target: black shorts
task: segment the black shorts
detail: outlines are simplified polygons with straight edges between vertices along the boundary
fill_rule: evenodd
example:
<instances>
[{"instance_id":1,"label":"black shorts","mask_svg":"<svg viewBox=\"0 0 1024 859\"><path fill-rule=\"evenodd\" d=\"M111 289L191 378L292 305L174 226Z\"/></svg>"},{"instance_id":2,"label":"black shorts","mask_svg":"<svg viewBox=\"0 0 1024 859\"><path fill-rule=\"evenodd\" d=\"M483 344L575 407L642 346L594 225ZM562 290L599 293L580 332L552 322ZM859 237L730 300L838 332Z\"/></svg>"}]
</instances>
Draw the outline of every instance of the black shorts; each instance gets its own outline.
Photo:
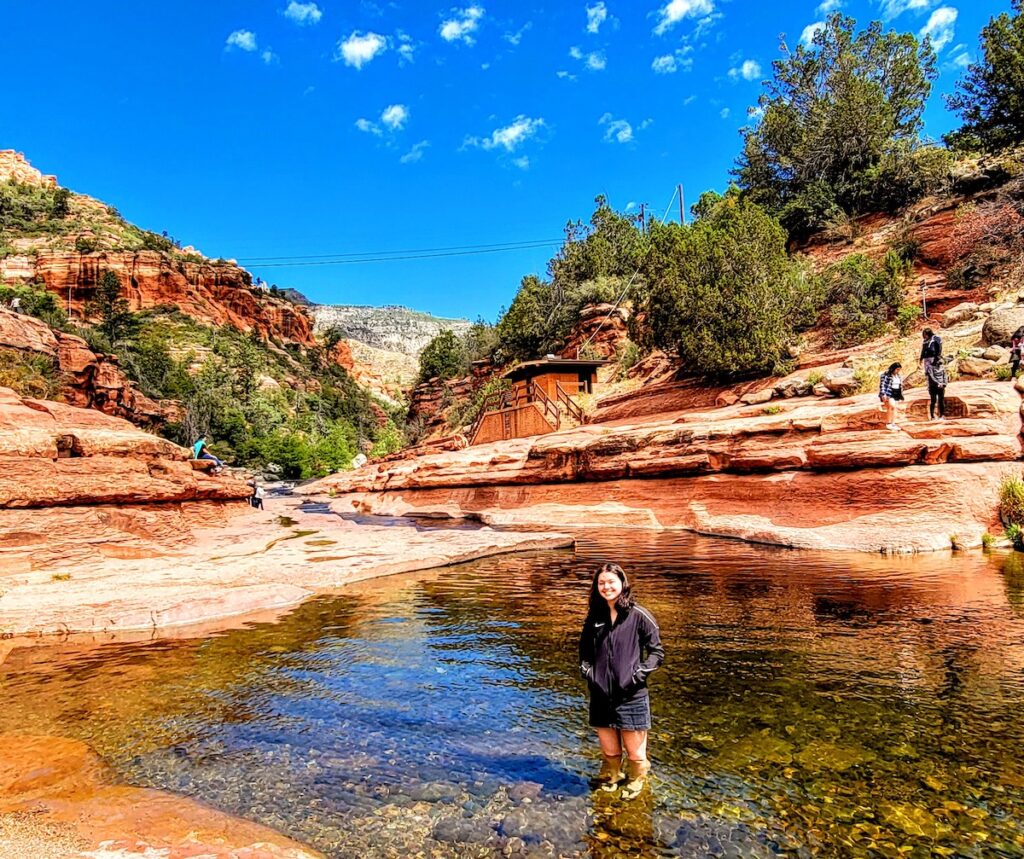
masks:
<instances>
[{"instance_id":1,"label":"black shorts","mask_svg":"<svg viewBox=\"0 0 1024 859\"><path fill-rule=\"evenodd\" d=\"M635 696L625 701L615 702L601 694L591 694L589 716L590 726L596 728L613 728L623 730L649 730L651 726L651 716L649 695Z\"/></svg>"}]
</instances>

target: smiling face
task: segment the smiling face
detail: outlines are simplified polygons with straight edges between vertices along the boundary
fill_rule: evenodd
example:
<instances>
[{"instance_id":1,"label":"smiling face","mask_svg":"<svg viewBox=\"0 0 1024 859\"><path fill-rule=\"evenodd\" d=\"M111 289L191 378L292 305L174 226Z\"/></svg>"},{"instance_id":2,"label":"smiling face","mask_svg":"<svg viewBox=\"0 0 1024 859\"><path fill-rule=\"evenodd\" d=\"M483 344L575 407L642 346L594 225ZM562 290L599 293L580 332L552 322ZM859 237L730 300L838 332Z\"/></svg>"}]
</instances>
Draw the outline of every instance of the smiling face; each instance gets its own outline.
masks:
<instances>
[{"instance_id":1,"label":"smiling face","mask_svg":"<svg viewBox=\"0 0 1024 859\"><path fill-rule=\"evenodd\" d=\"M602 572L598 578L597 585L598 591L602 598L612 604L622 592L622 583L618 576L612 572Z\"/></svg>"}]
</instances>

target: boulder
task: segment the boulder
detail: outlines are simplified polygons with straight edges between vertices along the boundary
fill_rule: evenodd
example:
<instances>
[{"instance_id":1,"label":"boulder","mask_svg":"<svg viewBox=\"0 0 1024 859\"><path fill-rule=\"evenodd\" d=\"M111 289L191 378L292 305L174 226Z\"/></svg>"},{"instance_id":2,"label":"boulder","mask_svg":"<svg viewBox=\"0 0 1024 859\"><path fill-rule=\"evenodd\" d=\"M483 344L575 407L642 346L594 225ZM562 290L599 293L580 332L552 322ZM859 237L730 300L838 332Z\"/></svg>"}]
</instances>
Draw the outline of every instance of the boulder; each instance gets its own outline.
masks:
<instances>
[{"instance_id":1,"label":"boulder","mask_svg":"<svg viewBox=\"0 0 1024 859\"><path fill-rule=\"evenodd\" d=\"M996 302L986 302L979 305L979 312L986 314L989 314L998 308L999 304Z\"/></svg>"},{"instance_id":2,"label":"boulder","mask_svg":"<svg viewBox=\"0 0 1024 859\"><path fill-rule=\"evenodd\" d=\"M1024 305L1010 308L1000 308L992 312L984 324L982 331L982 341L986 346L995 344L1008 345L1014 331L1024 324Z\"/></svg>"},{"instance_id":3,"label":"boulder","mask_svg":"<svg viewBox=\"0 0 1024 859\"><path fill-rule=\"evenodd\" d=\"M997 363L1001 361L1008 352L1008 350L1000 346L990 346L989 348L985 349L981 356L984 360L992 361Z\"/></svg>"},{"instance_id":4,"label":"boulder","mask_svg":"<svg viewBox=\"0 0 1024 859\"><path fill-rule=\"evenodd\" d=\"M972 319L979 310L979 305L973 302L964 302L954 306L942 314L941 322L942 328L950 328L962 322Z\"/></svg>"},{"instance_id":5,"label":"boulder","mask_svg":"<svg viewBox=\"0 0 1024 859\"><path fill-rule=\"evenodd\" d=\"M724 407L736 404L740 398L736 392L732 390L725 390L718 394L715 400L715 405L718 407Z\"/></svg>"},{"instance_id":6,"label":"boulder","mask_svg":"<svg viewBox=\"0 0 1024 859\"><path fill-rule=\"evenodd\" d=\"M962 358L958 362L957 366L960 374L966 376L973 376L978 377L983 376L990 372L995 366L995 362L979 358Z\"/></svg>"},{"instance_id":7,"label":"boulder","mask_svg":"<svg viewBox=\"0 0 1024 859\"><path fill-rule=\"evenodd\" d=\"M759 391L751 392L743 395L740 399L741 402L748 405L755 405L769 402L773 397L775 393L774 389L770 388L766 388Z\"/></svg>"},{"instance_id":8,"label":"boulder","mask_svg":"<svg viewBox=\"0 0 1024 859\"><path fill-rule=\"evenodd\" d=\"M831 390L822 382L818 382L813 386L812 393L816 396L822 397L831 395Z\"/></svg>"},{"instance_id":9,"label":"boulder","mask_svg":"<svg viewBox=\"0 0 1024 859\"><path fill-rule=\"evenodd\" d=\"M790 398L804 396L808 395L811 391L811 386L806 380L797 378L791 378L780 383L774 388L775 395L784 398Z\"/></svg>"},{"instance_id":10,"label":"boulder","mask_svg":"<svg viewBox=\"0 0 1024 859\"><path fill-rule=\"evenodd\" d=\"M845 367L827 371L821 382L832 395L839 397L848 397L858 392L860 386L851 367Z\"/></svg>"}]
</instances>

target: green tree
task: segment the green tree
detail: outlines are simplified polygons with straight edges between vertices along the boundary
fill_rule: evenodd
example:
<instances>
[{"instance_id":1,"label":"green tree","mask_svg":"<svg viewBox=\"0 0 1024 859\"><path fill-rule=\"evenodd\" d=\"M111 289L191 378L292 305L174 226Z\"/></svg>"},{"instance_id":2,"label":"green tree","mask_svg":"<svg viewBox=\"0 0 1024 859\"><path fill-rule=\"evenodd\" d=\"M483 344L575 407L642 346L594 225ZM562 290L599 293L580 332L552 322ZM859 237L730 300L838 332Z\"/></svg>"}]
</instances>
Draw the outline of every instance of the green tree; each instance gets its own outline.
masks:
<instances>
[{"instance_id":1,"label":"green tree","mask_svg":"<svg viewBox=\"0 0 1024 859\"><path fill-rule=\"evenodd\" d=\"M497 326L497 330L502 360L517 359L527 360L542 355L550 339L550 320L555 301L552 285L533 274L522 278L519 290L508 309L502 313Z\"/></svg>"},{"instance_id":2,"label":"green tree","mask_svg":"<svg viewBox=\"0 0 1024 859\"><path fill-rule=\"evenodd\" d=\"M683 367L691 373L721 379L753 374L782 372L786 369L799 327L813 319L817 303L815 285L786 253L786 235L777 220L734 190L723 197L702 197L702 216L691 226L653 224L651 231L652 248L645 263L646 281L651 285L639 295L639 309L645 318L650 343L677 355Z\"/></svg>"},{"instance_id":3,"label":"green tree","mask_svg":"<svg viewBox=\"0 0 1024 859\"><path fill-rule=\"evenodd\" d=\"M947 144L958 148L998 150L1024 142L1024 14L1024 0L1012 0L1013 14L1005 12L991 19L982 31L980 46L982 59L970 66L958 84L959 92L946 97L947 107L959 113L965 123L962 128L944 137Z\"/></svg>"},{"instance_id":4,"label":"green tree","mask_svg":"<svg viewBox=\"0 0 1024 859\"><path fill-rule=\"evenodd\" d=\"M70 212L69 200L71 195L68 189L62 187L56 189L54 193L51 205L50 214L51 219L64 219Z\"/></svg>"},{"instance_id":5,"label":"green tree","mask_svg":"<svg viewBox=\"0 0 1024 859\"><path fill-rule=\"evenodd\" d=\"M89 308L90 314L99 317L98 329L113 346L128 339L137 331L137 320L130 310L127 300L121 296L121 284L116 274L110 270L106 270L100 279Z\"/></svg>"},{"instance_id":6,"label":"green tree","mask_svg":"<svg viewBox=\"0 0 1024 859\"><path fill-rule=\"evenodd\" d=\"M927 40L920 44L911 33L884 32L877 20L858 33L853 19L834 12L814 36L812 45L791 51L783 44L783 57L773 63L773 78L766 83L753 124L744 130L744 146L734 175L755 202L777 215L792 234L816 230L841 213L857 214L879 205L900 205L913 189L893 188L894 176L919 145L922 111L935 76L935 56Z\"/></svg>"},{"instance_id":7,"label":"green tree","mask_svg":"<svg viewBox=\"0 0 1024 859\"><path fill-rule=\"evenodd\" d=\"M466 356L464 344L451 330L445 329L433 338L422 351L419 360L419 377L422 382L432 378L449 379L459 376L464 370L466 363Z\"/></svg>"}]
</instances>

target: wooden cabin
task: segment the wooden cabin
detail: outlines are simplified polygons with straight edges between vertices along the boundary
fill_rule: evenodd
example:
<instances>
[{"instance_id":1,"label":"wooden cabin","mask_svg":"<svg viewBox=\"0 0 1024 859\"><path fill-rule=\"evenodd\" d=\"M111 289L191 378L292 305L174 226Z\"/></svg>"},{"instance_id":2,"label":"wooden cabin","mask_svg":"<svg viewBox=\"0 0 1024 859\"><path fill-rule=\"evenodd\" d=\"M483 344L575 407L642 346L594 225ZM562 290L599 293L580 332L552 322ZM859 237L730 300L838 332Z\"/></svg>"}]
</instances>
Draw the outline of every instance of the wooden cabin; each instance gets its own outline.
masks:
<instances>
[{"instance_id":1,"label":"wooden cabin","mask_svg":"<svg viewBox=\"0 0 1024 859\"><path fill-rule=\"evenodd\" d=\"M584 422L584 415L576 399L580 394L593 394L598 368L608 362L601 360L571 359L548 356L543 359L520 364L505 373L503 377L511 382L511 389L491 395L484 404L480 415L469 436L469 443L474 445L500 440L538 435L558 430L566 420L578 424Z\"/></svg>"}]
</instances>

